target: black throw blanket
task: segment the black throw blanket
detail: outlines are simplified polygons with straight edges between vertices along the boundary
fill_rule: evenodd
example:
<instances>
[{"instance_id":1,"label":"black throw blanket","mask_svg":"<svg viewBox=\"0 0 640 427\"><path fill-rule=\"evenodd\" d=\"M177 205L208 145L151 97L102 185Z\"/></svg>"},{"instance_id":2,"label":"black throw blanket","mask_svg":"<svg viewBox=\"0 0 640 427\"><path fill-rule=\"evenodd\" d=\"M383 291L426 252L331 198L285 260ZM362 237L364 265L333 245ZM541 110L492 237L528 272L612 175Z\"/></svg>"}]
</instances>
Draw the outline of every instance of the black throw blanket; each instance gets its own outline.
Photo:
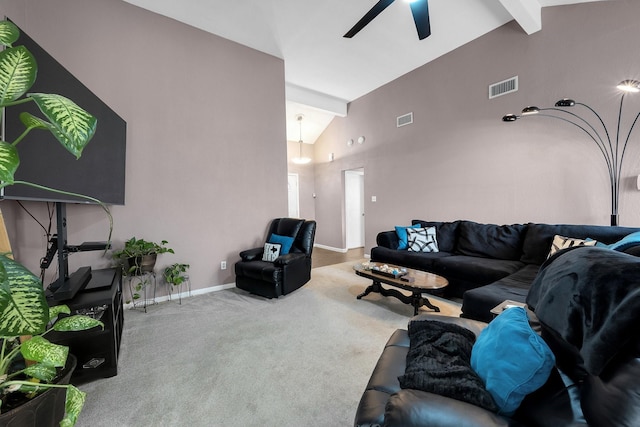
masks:
<instances>
[{"instance_id":1,"label":"black throw blanket","mask_svg":"<svg viewBox=\"0 0 640 427\"><path fill-rule=\"evenodd\" d=\"M411 321L408 327L410 346L406 359L405 375L398 377L401 387L421 390L467 402L494 412L498 411L497 406L478 375L473 370L470 365L471 352L475 337L474 333L467 329L457 325L438 321L427 320L423 321Z\"/></svg>"},{"instance_id":2,"label":"black throw blanket","mask_svg":"<svg viewBox=\"0 0 640 427\"><path fill-rule=\"evenodd\" d=\"M593 375L599 375L610 360L628 344L637 342L639 336L638 325L640 318L640 258L608 249L593 247L577 247L556 254L543 264L528 293L527 303L537 316L543 328L548 330L554 336L564 341L564 348L568 344L572 351L581 357L587 372Z\"/></svg>"}]
</instances>

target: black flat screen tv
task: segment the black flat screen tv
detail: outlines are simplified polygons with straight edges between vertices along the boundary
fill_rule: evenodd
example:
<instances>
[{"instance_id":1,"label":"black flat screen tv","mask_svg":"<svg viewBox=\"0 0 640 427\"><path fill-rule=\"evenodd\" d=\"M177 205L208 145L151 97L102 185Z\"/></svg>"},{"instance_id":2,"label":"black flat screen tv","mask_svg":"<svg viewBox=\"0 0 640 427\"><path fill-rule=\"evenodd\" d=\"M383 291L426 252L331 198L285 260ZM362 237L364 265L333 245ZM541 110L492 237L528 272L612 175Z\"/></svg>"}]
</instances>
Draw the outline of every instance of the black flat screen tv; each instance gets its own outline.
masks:
<instances>
[{"instance_id":1,"label":"black flat screen tv","mask_svg":"<svg viewBox=\"0 0 640 427\"><path fill-rule=\"evenodd\" d=\"M16 174L16 179L35 183L60 190L87 195L97 199L106 204L125 205L125 195L126 122L25 33L21 29L21 37L13 46L24 45L34 56L38 65L37 80L29 92L53 93L67 97L97 118L97 127L95 135L83 151L82 156L78 160L61 145L49 132L41 130L33 130L17 147L20 159L20 165ZM23 185L15 185L4 188L3 197L7 199L58 202L91 203L84 199L37 189ZM43 117L35 103L27 103L5 109L4 136L10 143L26 129L19 119L19 114L26 110L39 117ZM96 60L87 52L79 52L89 61Z\"/></svg>"}]
</instances>

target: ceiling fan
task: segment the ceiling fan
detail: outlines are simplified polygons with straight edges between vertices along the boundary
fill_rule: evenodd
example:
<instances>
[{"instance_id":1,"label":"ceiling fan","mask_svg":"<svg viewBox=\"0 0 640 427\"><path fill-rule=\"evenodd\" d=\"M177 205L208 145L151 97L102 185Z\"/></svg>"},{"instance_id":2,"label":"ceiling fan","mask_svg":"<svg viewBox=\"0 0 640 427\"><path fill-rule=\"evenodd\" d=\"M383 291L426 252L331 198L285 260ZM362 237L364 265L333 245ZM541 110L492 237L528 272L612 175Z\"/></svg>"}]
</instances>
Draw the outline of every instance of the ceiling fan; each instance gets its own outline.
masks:
<instances>
[{"instance_id":1,"label":"ceiling fan","mask_svg":"<svg viewBox=\"0 0 640 427\"><path fill-rule=\"evenodd\" d=\"M428 0L409 0L412 13L419 39L422 40L431 34L428 4ZM348 38L352 38L367 25L395 0L380 0L342 37Z\"/></svg>"}]
</instances>

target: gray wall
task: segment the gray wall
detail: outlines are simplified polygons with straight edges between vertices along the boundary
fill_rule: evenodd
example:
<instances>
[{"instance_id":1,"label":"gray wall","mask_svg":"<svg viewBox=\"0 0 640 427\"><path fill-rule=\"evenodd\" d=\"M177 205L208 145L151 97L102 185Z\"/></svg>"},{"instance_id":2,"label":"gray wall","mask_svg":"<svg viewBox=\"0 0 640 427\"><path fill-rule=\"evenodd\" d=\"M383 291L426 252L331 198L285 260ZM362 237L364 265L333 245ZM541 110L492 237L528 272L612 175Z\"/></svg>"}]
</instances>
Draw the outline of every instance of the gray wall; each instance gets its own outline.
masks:
<instances>
[{"instance_id":1,"label":"gray wall","mask_svg":"<svg viewBox=\"0 0 640 427\"><path fill-rule=\"evenodd\" d=\"M153 240L167 239L177 255L165 254L159 258L159 267L175 262L189 262L193 289L234 282L233 267L239 251L262 244L269 219L287 214L284 70L283 61L119 1L107 0L6 0L0 7L0 12L12 19L128 122L126 205L112 207L115 227L113 239L116 249L131 236ZM0 204L6 219L13 247L18 259L35 272L46 249L44 231L12 201ZM108 222L99 208L90 206L68 206L69 243L107 239ZM88 264L96 268L109 265L111 260L98 253L74 254L69 259L72 269ZM27 202L26 206L45 226L48 220L46 205ZM228 270L220 271L221 260L228 261ZM51 267L44 284L48 284L55 268Z\"/></svg>"},{"instance_id":2,"label":"gray wall","mask_svg":"<svg viewBox=\"0 0 640 427\"><path fill-rule=\"evenodd\" d=\"M536 118L508 124L500 120L505 113L517 113L526 105L551 106L560 98L571 97L590 105L600 112L614 137L620 96L614 86L621 80L640 77L640 57L638 53L640 2L619 0L543 9L543 31L528 36L512 22L350 103L347 118L336 118L315 145L316 218L320 226L315 242L344 249L342 202L344 169L365 168L366 254L375 243L376 234L415 219L442 220L467 219L498 224L528 222L609 224L610 194L605 163L596 145L577 129L558 121ZM625 158L620 206L620 224L627 226L640 226L640 196L635 183L640 170L640 129L636 129ZM488 84L519 75L520 89L517 93L488 100ZM628 130L631 122L640 109L640 94L626 98L622 129ZM414 124L396 129L396 116L414 112ZM347 147L346 140L366 135L366 143ZM330 152L335 152L336 160L330 163L325 160Z\"/></svg>"},{"instance_id":3,"label":"gray wall","mask_svg":"<svg viewBox=\"0 0 640 427\"><path fill-rule=\"evenodd\" d=\"M293 158L299 156L300 148L298 141L287 141L288 168L288 172L294 174L298 174L299 184L299 199L300 217L307 219L315 219L315 200L313 196L315 192L315 169L314 165L315 159L313 159L313 146L309 144L304 144L303 149L303 155L312 158L312 162L305 165L296 164L292 162Z\"/></svg>"}]
</instances>

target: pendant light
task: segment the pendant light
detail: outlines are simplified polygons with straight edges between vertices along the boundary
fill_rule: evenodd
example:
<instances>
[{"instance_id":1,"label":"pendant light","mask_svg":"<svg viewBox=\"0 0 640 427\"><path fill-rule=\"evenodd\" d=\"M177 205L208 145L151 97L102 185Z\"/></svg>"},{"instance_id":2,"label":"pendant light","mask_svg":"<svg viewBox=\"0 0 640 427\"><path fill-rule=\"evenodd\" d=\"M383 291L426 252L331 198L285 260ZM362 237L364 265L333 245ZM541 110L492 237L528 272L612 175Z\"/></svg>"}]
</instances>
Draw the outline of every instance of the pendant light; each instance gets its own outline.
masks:
<instances>
[{"instance_id":1,"label":"pendant light","mask_svg":"<svg viewBox=\"0 0 640 427\"><path fill-rule=\"evenodd\" d=\"M302 135L302 121L304 116L301 114L297 114L296 118L299 124L299 156L292 159L293 163L298 164L306 164L310 162L311 162L311 158L307 157L304 157L302 153L303 144Z\"/></svg>"}]
</instances>

